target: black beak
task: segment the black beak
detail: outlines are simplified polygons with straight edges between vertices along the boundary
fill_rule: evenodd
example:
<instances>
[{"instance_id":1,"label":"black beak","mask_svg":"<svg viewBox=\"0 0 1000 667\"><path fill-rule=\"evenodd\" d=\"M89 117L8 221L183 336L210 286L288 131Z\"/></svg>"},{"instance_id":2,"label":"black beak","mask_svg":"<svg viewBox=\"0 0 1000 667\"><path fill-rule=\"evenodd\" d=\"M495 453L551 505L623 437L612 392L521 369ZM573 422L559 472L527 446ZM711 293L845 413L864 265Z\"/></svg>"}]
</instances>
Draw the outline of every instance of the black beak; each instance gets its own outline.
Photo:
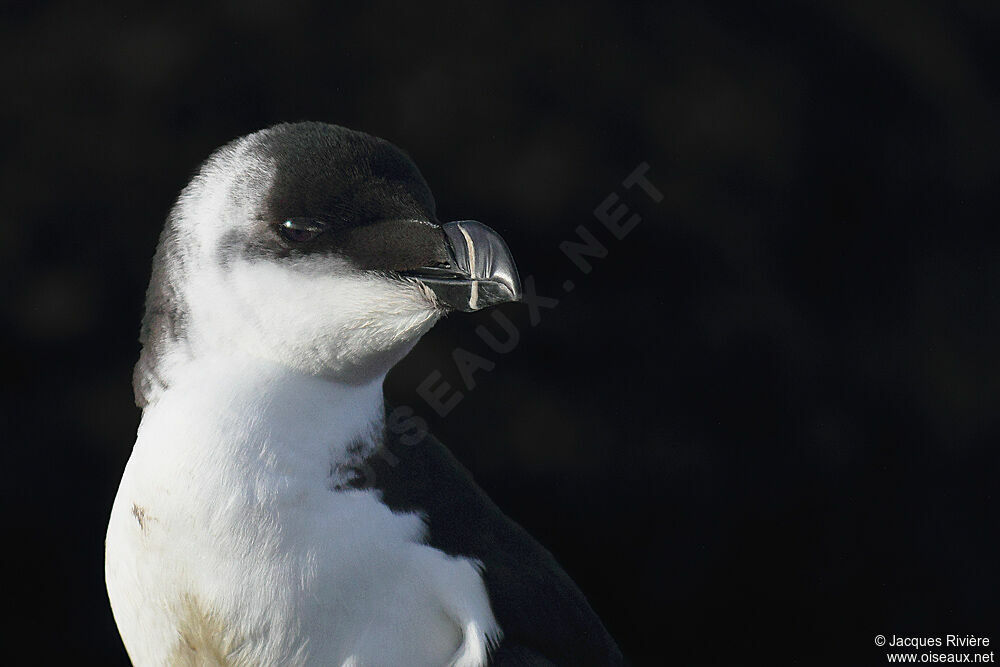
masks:
<instances>
[{"instance_id":1,"label":"black beak","mask_svg":"<svg viewBox=\"0 0 1000 667\"><path fill-rule=\"evenodd\" d=\"M507 245L496 232L484 224L474 221L456 221L441 225L450 259L433 267L427 266L403 272L404 275L416 278L426 285L447 308L468 312L503 303L521 300L521 286L516 267Z\"/></svg>"}]
</instances>

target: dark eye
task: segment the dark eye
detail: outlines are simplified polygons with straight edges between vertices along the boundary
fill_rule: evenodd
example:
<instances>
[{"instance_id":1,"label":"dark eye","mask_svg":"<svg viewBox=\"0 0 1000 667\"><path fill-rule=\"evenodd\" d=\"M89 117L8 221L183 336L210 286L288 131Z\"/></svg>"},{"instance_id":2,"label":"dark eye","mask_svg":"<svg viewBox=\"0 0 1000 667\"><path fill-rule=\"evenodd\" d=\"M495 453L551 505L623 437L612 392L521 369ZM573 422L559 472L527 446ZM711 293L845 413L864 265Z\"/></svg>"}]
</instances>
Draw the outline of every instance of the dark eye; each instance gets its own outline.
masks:
<instances>
[{"instance_id":1,"label":"dark eye","mask_svg":"<svg viewBox=\"0 0 1000 667\"><path fill-rule=\"evenodd\" d=\"M278 231L284 239L290 242L298 244L305 243L312 240L320 234L325 229L325 225L321 222L310 218L288 218L278 226Z\"/></svg>"}]
</instances>

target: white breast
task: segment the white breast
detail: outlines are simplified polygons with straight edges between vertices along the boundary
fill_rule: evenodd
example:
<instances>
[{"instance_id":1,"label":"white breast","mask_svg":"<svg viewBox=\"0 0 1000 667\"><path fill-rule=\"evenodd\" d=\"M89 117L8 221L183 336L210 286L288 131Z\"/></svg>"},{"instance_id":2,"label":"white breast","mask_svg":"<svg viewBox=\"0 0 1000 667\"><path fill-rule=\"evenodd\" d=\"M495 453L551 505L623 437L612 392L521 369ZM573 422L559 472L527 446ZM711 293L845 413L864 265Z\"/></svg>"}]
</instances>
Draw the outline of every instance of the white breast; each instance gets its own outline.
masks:
<instances>
[{"instance_id":1,"label":"white breast","mask_svg":"<svg viewBox=\"0 0 1000 667\"><path fill-rule=\"evenodd\" d=\"M155 404L147 408L113 508L107 539L106 579L116 620L132 661L138 665L184 664L484 665L488 645L500 636L477 565L468 559L451 557L424 544L426 526L416 514L391 512L371 490L333 491L331 477L350 444L369 442L381 424L381 381L352 387L282 370L229 362L187 368Z\"/></svg>"}]
</instances>

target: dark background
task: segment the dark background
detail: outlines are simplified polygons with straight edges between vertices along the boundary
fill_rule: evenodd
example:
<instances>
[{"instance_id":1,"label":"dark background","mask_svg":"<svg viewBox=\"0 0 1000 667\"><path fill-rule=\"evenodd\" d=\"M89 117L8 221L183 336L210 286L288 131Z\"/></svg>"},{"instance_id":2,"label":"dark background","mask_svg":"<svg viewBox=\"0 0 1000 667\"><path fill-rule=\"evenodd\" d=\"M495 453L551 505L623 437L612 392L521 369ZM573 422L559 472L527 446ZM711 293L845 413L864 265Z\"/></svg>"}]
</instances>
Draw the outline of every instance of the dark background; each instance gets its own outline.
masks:
<instances>
[{"instance_id":1,"label":"dark background","mask_svg":"<svg viewBox=\"0 0 1000 667\"><path fill-rule=\"evenodd\" d=\"M0 25L3 85L0 194L5 432L2 472L5 604L17 619L8 643L42 650L40 662L126 661L104 593L102 552L106 518L139 421L129 386L144 292L157 234L174 197L209 151L235 137L279 121L315 118L387 137L411 153L436 193L441 220L478 218L504 233L523 272L562 302L531 328L524 306L503 307L522 333L515 352L493 355L473 332L490 315L454 316L440 324L389 377L388 396L417 408L502 508L546 544L580 585L628 655L638 664L884 664L873 635L978 634L1000 642L998 503L1000 264L992 230L998 217L998 4L992 1L826 2L673 2L626 6L607 3L457 6L267 2L151 9L125 3L4 3ZM497 362L452 414L440 419L416 396L416 385L435 368L455 387L461 382L449 355L457 345ZM613 191L644 220L620 243L598 224L592 212ZM558 249L583 224L609 247L585 277ZM620 181L642 161L665 198L659 205Z\"/></svg>"}]
</instances>

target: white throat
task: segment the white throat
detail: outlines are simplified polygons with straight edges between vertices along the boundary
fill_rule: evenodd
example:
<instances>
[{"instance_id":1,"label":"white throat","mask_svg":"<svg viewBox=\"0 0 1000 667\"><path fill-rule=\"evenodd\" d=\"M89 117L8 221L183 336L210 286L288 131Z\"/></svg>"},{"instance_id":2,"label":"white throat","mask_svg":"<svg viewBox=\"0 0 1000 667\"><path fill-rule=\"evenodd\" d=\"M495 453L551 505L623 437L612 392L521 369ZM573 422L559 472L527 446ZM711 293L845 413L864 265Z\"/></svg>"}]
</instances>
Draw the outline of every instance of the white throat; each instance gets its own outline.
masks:
<instances>
[{"instance_id":1,"label":"white throat","mask_svg":"<svg viewBox=\"0 0 1000 667\"><path fill-rule=\"evenodd\" d=\"M359 441L372 450L380 437L384 416L382 385L384 374L362 384L347 384L253 357L235 354L231 356L214 356L208 360L196 359L175 367L171 387L144 412L136 447L162 447L177 450L177 456L190 461L192 457L221 471L244 462L250 467L236 472L262 476L276 471L302 479L330 475L330 466L341 462L352 448L357 453ZM178 443L199 442L195 452ZM166 436L170 442L157 442Z\"/></svg>"}]
</instances>

